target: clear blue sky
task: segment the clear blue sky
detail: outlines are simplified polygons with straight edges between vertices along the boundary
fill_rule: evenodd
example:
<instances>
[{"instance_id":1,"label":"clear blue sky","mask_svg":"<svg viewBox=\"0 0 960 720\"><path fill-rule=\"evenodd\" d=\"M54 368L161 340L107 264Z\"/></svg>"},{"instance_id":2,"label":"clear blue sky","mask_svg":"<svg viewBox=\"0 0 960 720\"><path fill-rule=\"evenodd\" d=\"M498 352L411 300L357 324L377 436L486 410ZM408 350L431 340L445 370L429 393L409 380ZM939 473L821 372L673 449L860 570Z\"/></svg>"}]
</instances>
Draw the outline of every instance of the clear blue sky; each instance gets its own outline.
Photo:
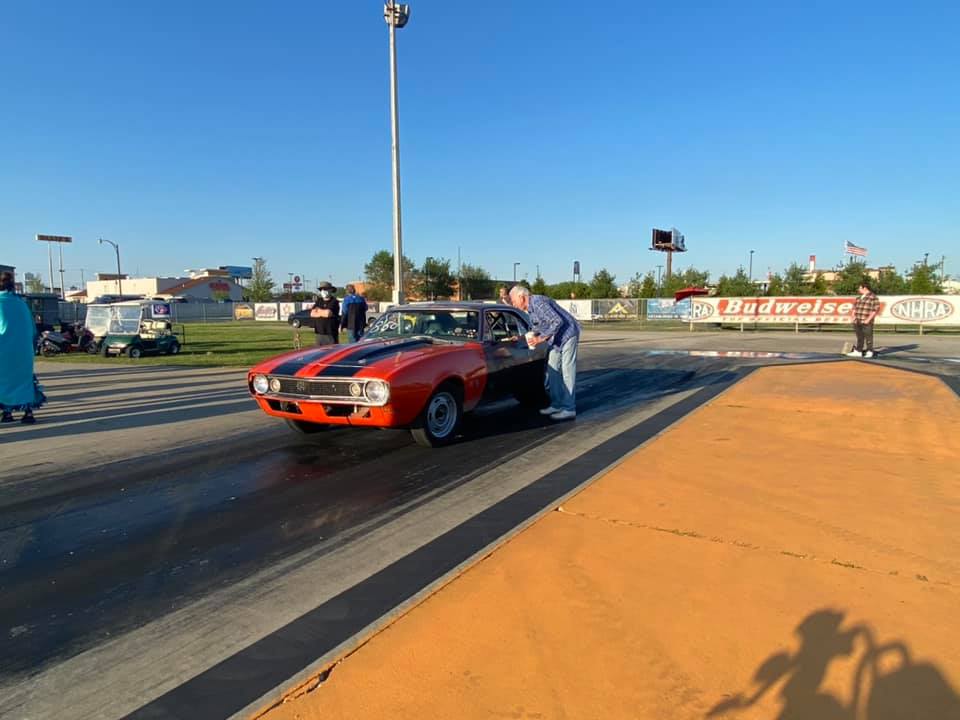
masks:
<instances>
[{"instance_id":1,"label":"clear blue sky","mask_svg":"<svg viewBox=\"0 0 960 720\"><path fill-rule=\"evenodd\" d=\"M587 276L606 265L621 281L660 262L648 249L651 226L681 228L691 250L677 263L731 273L755 250L755 276L815 253L823 266L838 263L844 239L869 247L871 262L907 266L925 253L947 256L947 272L960 273L960 125L960 7L955 3L783 2L555 2L413 0L411 22L399 34L405 252L417 262L430 255L479 263L499 277L510 277L515 260L532 279L538 263L548 283L568 278L575 258ZM184 268L248 263L263 254L278 281L291 271L341 282L357 277L372 253L392 243L387 32L378 0L239 2L8 2L0 18L0 262L46 274L46 248L32 240L35 232L74 235L66 256L69 283L79 282L79 270L111 271L114 256L98 235L120 242L126 272L179 275Z\"/></svg>"}]
</instances>

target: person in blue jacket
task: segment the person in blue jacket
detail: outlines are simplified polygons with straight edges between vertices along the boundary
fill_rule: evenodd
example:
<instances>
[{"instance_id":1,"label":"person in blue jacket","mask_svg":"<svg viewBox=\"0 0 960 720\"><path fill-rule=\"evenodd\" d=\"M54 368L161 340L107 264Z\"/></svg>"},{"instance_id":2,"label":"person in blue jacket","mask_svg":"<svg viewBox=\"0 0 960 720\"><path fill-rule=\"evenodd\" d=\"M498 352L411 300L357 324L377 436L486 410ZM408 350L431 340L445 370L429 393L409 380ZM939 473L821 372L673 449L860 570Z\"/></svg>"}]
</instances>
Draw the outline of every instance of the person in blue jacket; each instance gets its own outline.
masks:
<instances>
[{"instance_id":1,"label":"person in blue jacket","mask_svg":"<svg viewBox=\"0 0 960 720\"><path fill-rule=\"evenodd\" d=\"M355 286L348 284L345 288L346 294L342 300L340 310L341 328L348 331L350 342L357 342L365 330L368 307L364 298L356 292Z\"/></svg>"},{"instance_id":2,"label":"person in blue jacket","mask_svg":"<svg viewBox=\"0 0 960 720\"><path fill-rule=\"evenodd\" d=\"M36 421L32 412L46 401L34 375L34 355L36 326L26 302L16 294L13 274L7 271L0 273L0 422L9 423L14 421L13 412L23 411L21 423L32 424Z\"/></svg>"}]
</instances>

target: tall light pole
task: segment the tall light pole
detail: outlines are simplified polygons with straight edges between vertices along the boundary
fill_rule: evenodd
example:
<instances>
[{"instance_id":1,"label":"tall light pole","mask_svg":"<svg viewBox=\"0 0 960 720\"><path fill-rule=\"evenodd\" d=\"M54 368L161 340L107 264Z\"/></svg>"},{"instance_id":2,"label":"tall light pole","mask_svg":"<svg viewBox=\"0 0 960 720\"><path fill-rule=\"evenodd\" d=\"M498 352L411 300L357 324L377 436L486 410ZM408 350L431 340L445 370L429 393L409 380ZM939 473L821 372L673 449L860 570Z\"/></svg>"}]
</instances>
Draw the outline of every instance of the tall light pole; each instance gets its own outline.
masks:
<instances>
[{"instance_id":1,"label":"tall light pole","mask_svg":"<svg viewBox=\"0 0 960 720\"><path fill-rule=\"evenodd\" d=\"M519 262L514 262L513 265L513 280L515 284L517 281L517 269L520 264Z\"/></svg>"},{"instance_id":2,"label":"tall light pole","mask_svg":"<svg viewBox=\"0 0 960 720\"><path fill-rule=\"evenodd\" d=\"M116 256L117 266L117 275L118 295L121 302L123 298L122 289L119 248L117 243L99 237L98 244L108 243L114 248Z\"/></svg>"},{"instance_id":3,"label":"tall light pole","mask_svg":"<svg viewBox=\"0 0 960 720\"><path fill-rule=\"evenodd\" d=\"M659 297L661 288L661 272L663 268L663 265L657 265L658 274L657 275L657 293Z\"/></svg>"},{"instance_id":4,"label":"tall light pole","mask_svg":"<svg viewBox=\"0 0 960 720\"><path fill-rule=\"evenodd\" d=\"M403 276L402 229L399 160L398 82L397 75L396 29L404 27L409 19L409 5L396 3L392 0L387 0L384 7L384 17L389 29L391 97L392 166L393 196L394 262L394 281L393 300L394 304L402 304L404 299Z\"/></svg>"},{"instance_id":5,"label":"tall light pole","mask_svg":"<svg viewBox=\"0 0 960 720\"><path fill-rule=\"evenodd\" d=\"M753 257L755 250L751 249L749 252L749 275L748 277L750 282L752 282L752 273L753 261Z\"/></svg>"}]
</instances>

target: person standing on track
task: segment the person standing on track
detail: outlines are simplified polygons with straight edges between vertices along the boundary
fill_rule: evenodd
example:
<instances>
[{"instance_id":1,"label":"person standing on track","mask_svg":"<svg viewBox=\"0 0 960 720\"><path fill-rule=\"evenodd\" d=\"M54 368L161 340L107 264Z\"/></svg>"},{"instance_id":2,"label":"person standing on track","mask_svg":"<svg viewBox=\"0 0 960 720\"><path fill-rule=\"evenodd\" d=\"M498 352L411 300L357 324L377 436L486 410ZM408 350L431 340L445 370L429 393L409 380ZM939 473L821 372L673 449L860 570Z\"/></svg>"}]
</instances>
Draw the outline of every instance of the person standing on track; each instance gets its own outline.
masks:
<instances>
[{"instance_id":1,"label":"person standing on track","mask_svg":"<svg viewBox=\"0 0 960 720\"><path fill-rule=\"evenodd\" d=\"M41 406L46 399L36 381L34 373L34 355L36 326L26 302L16 294L13 274L7 271L0 273L0 423L14 423L13 412L22 411L21 423L32 425L35 421L33 410Z\"/></svg>"},{"instance_id":2,"label":"person standing on track","mask_svg":"<svg viewBox=\"0 0 960 720\"><path fill-rule=\"evenodd\" d=\"M355 287L348 284L345 288L346 294L340 307L341 319L341 328L347 330L350 342L357 342L366 328L366 319L368 308L366 301L361 295L357 294Z\"/></svg>"},{"instance_id":3,"label":"person standing on track","mask_svg":"<svg viewBox=\"0 0 960 720\"><path fill-rule=\"evenodd\" d=\"M549 297L532 294L527 288L517 285L510 290L509 299L513 306L529 314L532 324L532 333L527 336L527 344L532 348L542 343L549 343L547 375L547 386L551 400L550 407L539 411L554 420L573 420L576 416L575 388L577 370L576 365L580 331L576 319Z\"/></svg>"},{"instance_id":4,"label":"person standing on track","mask_svg":"<svg viewBox=\"0 0 960 720\"><path fill-rule=\"evenodd\" d=\"M335 296L336 287L325 281L319 285L319 295L310 313L314 325L316 336L316 345L338 344L339 340L340 320L340 305Z\"/></svg>"},{"instance_id":5,"label":"person standing on track","mask_svg":"<svg viewBox=\"0 0 960 720\"><path fill-rule=\"evenodd\" d=\"M873 347L874 343L874 323L880 308L879 300L870 287L867 281L863 279L858 288L859 296L854 303L853 316L853 324L856 337L856 344L853 350L848 353L848 357L869 358L874 357Z\"/></svg>"}]
</instances>

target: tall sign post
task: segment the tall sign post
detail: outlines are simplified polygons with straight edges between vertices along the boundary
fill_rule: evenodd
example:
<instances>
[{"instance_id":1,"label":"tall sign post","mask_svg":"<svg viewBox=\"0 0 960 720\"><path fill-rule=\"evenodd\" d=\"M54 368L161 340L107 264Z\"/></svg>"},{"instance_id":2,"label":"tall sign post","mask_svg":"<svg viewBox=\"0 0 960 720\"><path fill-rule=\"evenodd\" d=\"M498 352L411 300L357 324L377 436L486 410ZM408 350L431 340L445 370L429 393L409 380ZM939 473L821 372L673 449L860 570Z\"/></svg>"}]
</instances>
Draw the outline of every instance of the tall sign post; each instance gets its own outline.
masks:
<instances>
[{"instance_id":1,"label":"tall sign post","mask_svg":"<svg viewBox=\"0 0 960 720\"><path fill-rule=\"evenodd\" d=\"M64 243L72 243L72 236L57 236L53 235L37 234L35 240L48 243L48 256L50 285L51 293L55 291L53 276L52 251L52 247L51 243L57 243L59 247L59 272L61 281L60 285L61 293L61 299L65 299L64 273L62 248Z\"/></svg>"},{"instance_id":2,"label":"tall sign post","mask_svg":"<svg viewBox=\"0 0 960 720\"><path fill-rule=\"evenodd\" d=\"M392 0L387 0L384 9L384 17L389 28L391 103L392 163L394 248L394 281L393 300L394 304L402 304L404 300L401 203L400 194L398 96L396 40L396 29L404 27L408 23L410 11L409 5L397 3Z\"/></svg>"},{"instance_id":3,"label":"tall sign post","mask_svg":"<svg viewBox=\"0 0 960 720\"><path fill-rule=\"evenodd\" d=\"M668 282L672 274L672 254L675 252L686 252L685 237L675 228L668 230L657 229L655 227L652 232L652 241L651 250L666 253L667 257L666 264L666 272L664 278L664 282Z\"/></svg>"}]
</instances>

